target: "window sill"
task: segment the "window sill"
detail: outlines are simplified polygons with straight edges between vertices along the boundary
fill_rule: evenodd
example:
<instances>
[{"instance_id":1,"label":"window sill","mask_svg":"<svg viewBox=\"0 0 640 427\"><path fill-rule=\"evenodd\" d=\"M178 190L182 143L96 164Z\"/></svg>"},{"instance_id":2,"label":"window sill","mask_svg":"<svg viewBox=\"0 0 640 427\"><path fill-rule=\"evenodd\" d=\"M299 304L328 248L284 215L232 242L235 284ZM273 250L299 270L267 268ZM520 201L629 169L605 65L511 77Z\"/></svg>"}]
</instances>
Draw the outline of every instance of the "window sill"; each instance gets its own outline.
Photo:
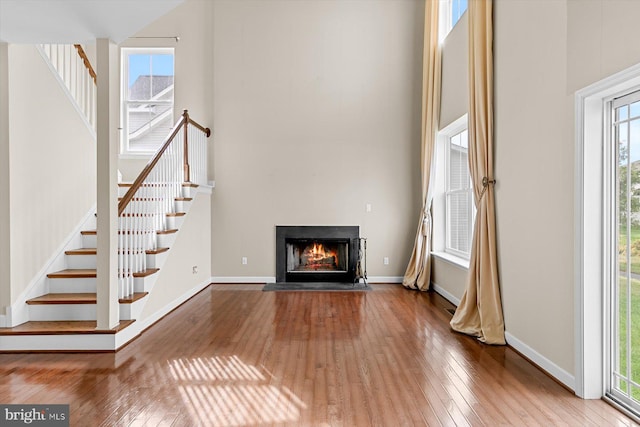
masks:
<instances>
[{"instance_id":1,"label":"window sill","mask_svg":"<svg viewBox=\"0 0 640 427\"><path fill-rule=\"evenodd\" d=\"M447 262L451 264L461 268L468 269L469 267L469 260L444 252L431 252L431 255L437 258Z\"/></svg>"}]
</instances>

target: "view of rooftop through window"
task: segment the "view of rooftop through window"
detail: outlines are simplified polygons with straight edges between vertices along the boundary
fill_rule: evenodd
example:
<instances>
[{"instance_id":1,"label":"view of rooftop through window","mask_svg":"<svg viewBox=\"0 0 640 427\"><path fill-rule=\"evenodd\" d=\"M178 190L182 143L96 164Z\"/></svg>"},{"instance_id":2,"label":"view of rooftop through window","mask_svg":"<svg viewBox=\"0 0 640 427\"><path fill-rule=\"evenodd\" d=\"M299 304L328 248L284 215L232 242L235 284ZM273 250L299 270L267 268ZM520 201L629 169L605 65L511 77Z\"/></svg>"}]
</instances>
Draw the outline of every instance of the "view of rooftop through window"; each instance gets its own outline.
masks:
<instances>
[{"instance_id":1,"label":"view of rooftop through window","mask_svg":"<svg viewBox=\"0 0 640 427\"><path fill-rule=\"evenodd\" d=\"M451 0L451 27L455 26L455 25L463 14L467 9L468 4L468 0Z\"/></svg>"}]
</instances>

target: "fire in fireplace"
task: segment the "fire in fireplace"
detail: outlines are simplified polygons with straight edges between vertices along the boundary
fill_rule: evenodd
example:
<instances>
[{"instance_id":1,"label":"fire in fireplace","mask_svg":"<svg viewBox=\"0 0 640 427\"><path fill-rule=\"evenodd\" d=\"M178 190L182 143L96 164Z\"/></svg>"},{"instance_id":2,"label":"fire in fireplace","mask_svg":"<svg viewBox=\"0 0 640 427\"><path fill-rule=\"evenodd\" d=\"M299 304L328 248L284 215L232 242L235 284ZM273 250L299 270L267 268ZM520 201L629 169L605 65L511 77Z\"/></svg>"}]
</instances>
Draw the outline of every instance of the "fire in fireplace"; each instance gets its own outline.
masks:
<instances>
[{"instance_id":1,"label":"fire in fireplace","mask_svg":"<svg viewBox=\"0 0 640 427\"><path fill-rule=\"evenodd\" d=\"M355 275L355 268L357 257L357 247L359 235L359 226L276 226L276 282L353 282Z\"/></svg>"},{"instance_id":2,"label":"fire in fireplace","mask_svg":"<svg viewBox=\"0 0 640 427\"><path fill-rule=\"evenodd\" d=\"M320 240L298 240L291 242L287 242L287 272L332 272L345 273L348 269L348 250L349 246L347 242L336 242Z\"/></svg>"}]
</instances>

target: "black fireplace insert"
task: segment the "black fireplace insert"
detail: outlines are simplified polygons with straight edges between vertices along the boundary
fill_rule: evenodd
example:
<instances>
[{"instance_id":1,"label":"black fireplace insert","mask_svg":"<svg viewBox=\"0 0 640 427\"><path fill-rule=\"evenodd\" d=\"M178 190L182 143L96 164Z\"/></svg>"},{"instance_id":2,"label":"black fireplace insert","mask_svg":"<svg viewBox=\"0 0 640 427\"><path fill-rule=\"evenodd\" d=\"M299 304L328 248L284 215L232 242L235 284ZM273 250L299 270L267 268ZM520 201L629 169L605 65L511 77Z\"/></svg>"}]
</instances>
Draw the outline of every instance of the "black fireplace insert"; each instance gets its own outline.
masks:
<instances>
[{"instance_id":1,"label":"black fireplace insert","mask_svg":"<svg viewBox=\"0 0 640 427\"><path fill-rule=\"evenodd\" d=\"M276 282L353 282L355 275L359 234L359 226L276 226Z\"/></svg>"}]
</instances>

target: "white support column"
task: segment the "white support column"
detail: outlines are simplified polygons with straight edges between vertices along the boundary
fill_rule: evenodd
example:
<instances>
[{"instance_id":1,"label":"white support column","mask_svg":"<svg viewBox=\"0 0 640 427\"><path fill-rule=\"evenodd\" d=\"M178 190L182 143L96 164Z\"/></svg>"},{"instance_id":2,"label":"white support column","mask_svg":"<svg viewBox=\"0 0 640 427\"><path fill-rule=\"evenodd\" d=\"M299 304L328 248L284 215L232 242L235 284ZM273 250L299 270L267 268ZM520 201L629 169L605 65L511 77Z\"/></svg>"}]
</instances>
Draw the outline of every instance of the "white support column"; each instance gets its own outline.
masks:
<instances>
[{"instance_id":1,"label":"white support column","mask_svg":"<svg viewBox=\"0 0 640 427\"><path fill-rule=\"evenodd\" d=\"M119 323L119 313L117 279L117 201L118 121L118 46L108 39L97 39L97 181L97 329L111 329Z\"/></svg>"},{"instance_id":2,"label":"white support column","mask_svg":"<svg viewBox=\"0 0 640 427\"><path fill-rule=\"evenodd\" d=\"M10 250L10 166L9 111L9 87L8 64L8 44L0 41L0 327L9 325L3 323L8 320L5 316L7 307L11 306L11 278L10 269L11 265Z\"/></svg>"}]
</instances>

